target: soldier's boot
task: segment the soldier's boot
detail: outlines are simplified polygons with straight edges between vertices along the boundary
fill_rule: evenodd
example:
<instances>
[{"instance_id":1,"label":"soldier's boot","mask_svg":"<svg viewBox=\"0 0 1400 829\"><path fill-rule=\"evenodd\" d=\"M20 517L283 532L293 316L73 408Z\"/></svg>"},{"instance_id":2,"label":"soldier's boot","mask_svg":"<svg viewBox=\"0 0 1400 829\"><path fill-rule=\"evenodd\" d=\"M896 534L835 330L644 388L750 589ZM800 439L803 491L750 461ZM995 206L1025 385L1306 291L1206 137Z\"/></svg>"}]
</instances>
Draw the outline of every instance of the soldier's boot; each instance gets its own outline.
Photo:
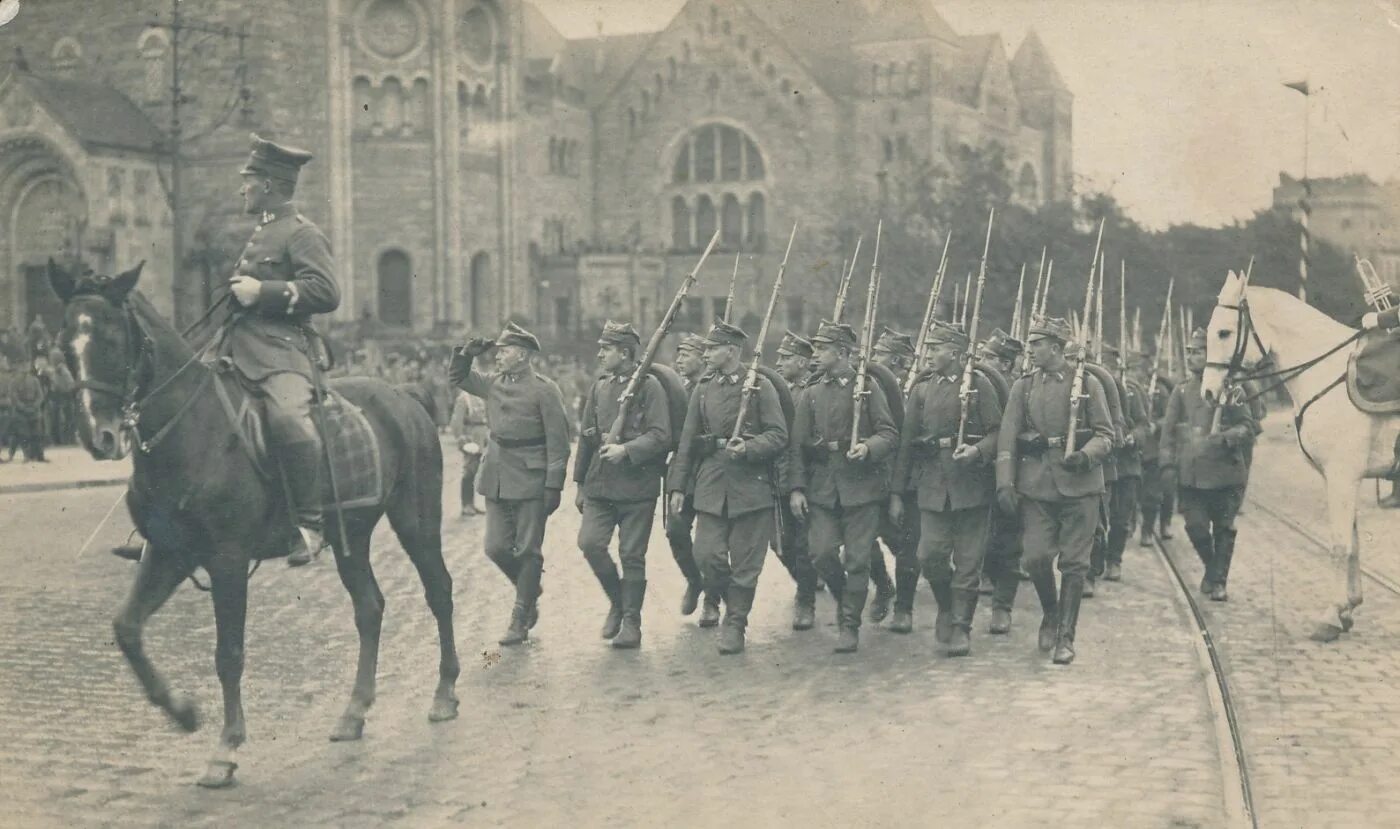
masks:
<instances>
[{"instance_id":1,"label":"soldier's boot","mask_svg":"<svg viewBox=\"0 0 1400 829\"><path fill-rule=\"evenodd\" d=\"M1082 576L1063 576L1058 604L1059 620L1057 636L1052 660L1054 664L1069 665L1075 658L1074 644L1077 622L1084 583Z\"/></svg>"},{"instance_id":2,"label":"soldier's boot","mask_svg":"<svg viewBox=\"0 0 1400 829\"><path fill-rule=\"evenodd\" d=\"M755 593L754 589L731 585L727 591L726 602L726 615L722 626L718 652L723 655L732 655L740 653L745 649L745 634L748 615L752 607Z\"/></svg>"},{"instance_id":3,"label":"soldier's boot","mask_svg":"<svg viewBox=\"0 0 1400 829\"><path fill-rule=\"evenodd\" d=\"M1233 529L1218 529L1215 534L1215 574L1210 595L1212 601L1223 602L1228 601L1227 583L1230 566L1233 556L1237 531Z\"/></svg>"},{"instance_id":4,"label":"soldier's boot","mask_svg":"<svg viewBox=\"0 0 1400 829\"><path fill-rule=\"evenodd\" d=\"M890 577L883 553L879 548L878 540L871 556L869 573L871 582L874 587L874 595L869 604L868 618L873 623L879 623L889 615L890 606L895 594L894 584Z\"/></svg>"},{"instance_id":5,"label":"soldier's boot","mask_svg":"<svg viewBox=\"0 0 1400 829\"><path fill-rule=\"evenodd\" d=\"M498 641L501 646L511 646L521 644L527 640L533 608L538 598L539 586L542 570L542 561L538 558L533 557L520 562L516 583L516 597L513 607L510 622L506 632Z\"/></svg>"},{"instance_id":6,"label":"soldier's boot","mask_svg":"<svg viewBox=\"0 0 1400 829\"><path fill-rule=\"evenodd\" d=\"M859 629L861 624L861 616L866 604L869 591L862 586L859 590L849 586L843 596L840 611L840 617L838 633L838 641L833 650L837 653L854 653L858 648Z\"/></svg>"},{"instance_id":7,"label":"soldier's boot","mask_svg":"<svg viewBox=\"0 0 1400 829\"><path fill-rule=\"evenodd\" d=\"M1173 539L1175 537L1171 530L1172 515L1169 507L1164 506L1160 515L1158 527L1158 537L1164 541Z\"/></svg>"},{"instance_id":8,"label":"soldier's boot","mask_svg":"<svg viewBox=\"0 0 1400 829\"><path fill-rule=\"evenodd\" d=\"M937 611L935 622L935 641L940 644L948 644L951 640L954 620L953 611L953 593L950 581L930 581L930 587L936 599Z\"/></svg>"},{"instance_id":9,"label":"soldier's boot","mask_svg":"<svg viewBox=\"0 0 1400 829\"><path fill-rule=\"evenodd\" d=\"M711 628L719 625L721 618L721 594L714 590L706 590L704 594L703 603L701 610L701 615L698 621L698 626L702 628Z\"/></svg>"},{"instance_id":10,"label":"soldier's boot","mask_svg":"<svg viewBox=\"0 0 1400 829\"><path fill-rule=\"evenodd\" d=\"M1115 582L1119 582L1122 580L1121 569L1121 564L1117 562L1110 562L1107 565L1104 577L1106 581Z\"/></svg>"},{"instance_id":11,"label":"soldier's boot","mask_svg":"<svg viewBox=\"0 0 1400 829\"><path fill-rule=\"evenodd\" d=\"M682 600L680 609L681 615L686 616L690 615L696 610L703 591L702 584L698 581L687 581L687 585Z\"/></svg>"},{"instance_id":12,"label":"soldier's boot","mask_svg":"<svg viewBox=\"0 0 1400 829\"><path fill-rule=\"evenodd\" d=\"M143 552L145 546L145 542L138 544L124 544L113 547L110 551L113 555L124 560L131 561L139 561Z\"/></svg>"},{"instance_id":13,"label":"soldier's boot","mask_svg":"<svg viewBox=\"0 0 1400 829\"><path fill-rule=\"evenodd\" d=\"M1048 652L1054 649L1058 631L1059 619L1057 594L1054 574L1047 561L1044 566L1033 567L1029 572L1041 606L1043 615L1038 634L1038 646L1040 650Z\"/></svg>"},{"instance_id":14,"label":"soldier's boot","mask_svg":"<svg viewBox=\"0 0 1400 829\"><path fill-rule=\"evenodd\" d=\"M967 656L971 650L970 633L980 592L972 590L955 590L953 597L953 628L946 655L953 657Z\"/></svg>"},{"instance_id":15,"label":"soldier's boot","mask_svg":"<svg viewBox=\"0 0 1400 829\"><path fill-rule=\"evenodd\" d=\"M894 633L907 634L913 631L912 615L919 576L919 571L915 569L900 567L897 562L895 574L895 593L893 617L888 629Z\"/></svg>"},{"instance_id":16,"label":"soldier's boot","mask_svg":"<svg viewBox=\"0 0 1400 829\"><path fill-rule=\"evenodd\" d=\"M296 567L311 563L326 545L322 532L322 513L319 507L321 496L321 469L324 463L320 440L302 440L287 443L277 448L282 459L290 503L290 513L300 533L302 544L291 551L287 559L288 566Z\"/></svg>"},{"instance_id":17,"label":"soldier's boot","mask_svg":"<svg viewBox=\"0 0 1400 829\"><path fill-rule=\"evenodd\" d=\"M815 597L817 590L815 572L805 576L798 585L794 602L794 613L792 625L792 630L803 631L813 629L815 622Z\"/></svg>"},{"instance_id":18,"label":"soldier's boot","mask_svg":"<svg viewBox=\"0 0 1400 829\"><path fill-rule=\"evenodd\" d=\"M1139 539L1139 546L1145 548L1150 548L1156 545L1156 536L1154 531L1149 523L1144 522L1141 527Z\"/></svg>"},{"instance_id":19,"label":"soldier's boot","mask_svg":"<svg viewBox=\"0 0 1400 829\"><path fill-rule=\"evenodd\" d=\"M641 642L641 631L640 618L647 582L643 579L623 579L622 584L622 598L623 612L620 630L611 643L612 647L620 649L634 649L639 647Z\"/></svg>"},{"instance_id":20,"label":"soldier's boot","mask_svg":"<svg viewBox=\"0 0 1400 829\"><path fill-rule=\"evenodd\" d=\"M611 639L618 635L621 626L623 609L622 582L611 561L590 561L596 577L610 603L610 606L600 633L602 639Z\"/></svg>"},{"instance_id":21,"label":"soldier's boot","mask_svg":"<svg viewBox=\"0 0 1400 829\"><path fill-rule=\"evenodd\" d=\"M1384 509L1395 509L1400 508L1400 479L1391 478L1391 493L1379 500L1378 505ZM1400 457L1397 460L1397 466L1400 466Z\"/></svg>"},{"instance_id":22,"label":"soldier's boot","mask_svg":"<svg viewBox=\"0 0 1400 829\"><path fill-rule=\"evenodd\" d=\"M844 603L846 585L846 578L844 570L833 570L822 574L828 588L836 604L835 621L839 629L843 619L842 610Z\"/></svg>"},{"instance_id":23,"label":"soldier's boot","mask_svg":"<svg viewBox=\"0 0 1400 829\"><path fill-rule=\"evenodd\" d=\"M1002 635L1010 633L1012 620L1012 611L1019 586L1019 579L1009 568L1005 571L999 572L995 578L996 588L993 594L993 609L988 632L995 635Z\"/></svg>"},{"instance_id":24,"label":"soldier's boot","mask_svg":"<svg viewBox=\"0 0 1400 829\"><path fill-rule=\"evenodd\" d=\"M1200 590L1203 594L1210 595L1214 584L1214 569L1213 560L1215 556L1215 542L1208 528L1187 524L1186 529L1188 538L1204 567L1204 572Z\"/></svg>"}]
</instances>

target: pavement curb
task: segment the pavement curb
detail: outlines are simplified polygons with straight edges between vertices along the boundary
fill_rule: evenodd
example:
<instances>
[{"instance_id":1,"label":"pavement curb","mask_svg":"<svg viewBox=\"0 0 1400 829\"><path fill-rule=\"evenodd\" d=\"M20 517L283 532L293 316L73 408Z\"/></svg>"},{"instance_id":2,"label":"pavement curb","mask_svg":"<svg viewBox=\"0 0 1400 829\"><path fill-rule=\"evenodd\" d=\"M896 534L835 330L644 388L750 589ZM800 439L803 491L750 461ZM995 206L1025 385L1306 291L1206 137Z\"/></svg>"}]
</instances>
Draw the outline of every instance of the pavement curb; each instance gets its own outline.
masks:
<instances>
[{"instance_id":1,"label":"pavement curb","mask_svg":"<svg viewBox=\"0 0 1400 829\"><path fill-rule=\"evenodd\" d=\"M76 489L100 488L127 484L129 480L128 475L120 478L71 481L41 482L18 484L0 484L0 495L15 494L28 494Z\"/></svg>"}]
</instances>

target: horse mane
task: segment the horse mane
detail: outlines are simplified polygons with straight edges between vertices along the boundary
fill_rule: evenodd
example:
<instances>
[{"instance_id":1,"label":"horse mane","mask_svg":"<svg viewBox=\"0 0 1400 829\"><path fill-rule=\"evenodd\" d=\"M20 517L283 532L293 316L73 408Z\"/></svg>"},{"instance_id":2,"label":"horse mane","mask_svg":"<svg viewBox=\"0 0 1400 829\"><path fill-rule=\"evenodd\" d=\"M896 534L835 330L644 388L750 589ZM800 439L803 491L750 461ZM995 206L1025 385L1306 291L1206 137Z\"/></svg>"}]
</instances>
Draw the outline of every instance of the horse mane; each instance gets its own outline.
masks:
<instances>
[{"instance_id":1,"label":"horse mane","mask_svg":"<svg viewBox=\"0 0 1400 829\"><path fill-rule=\"evenodd\" d=\"M1338 342L1355 333L1354 329L1339 323L1319 310L1288 293L1274 288L1250 286L1245 290L1251 307L1256 308L1268 319L1276 334L1324 343ZM1286 320L1287 332L1277 330Z\"/></svg>"}]
</instances>

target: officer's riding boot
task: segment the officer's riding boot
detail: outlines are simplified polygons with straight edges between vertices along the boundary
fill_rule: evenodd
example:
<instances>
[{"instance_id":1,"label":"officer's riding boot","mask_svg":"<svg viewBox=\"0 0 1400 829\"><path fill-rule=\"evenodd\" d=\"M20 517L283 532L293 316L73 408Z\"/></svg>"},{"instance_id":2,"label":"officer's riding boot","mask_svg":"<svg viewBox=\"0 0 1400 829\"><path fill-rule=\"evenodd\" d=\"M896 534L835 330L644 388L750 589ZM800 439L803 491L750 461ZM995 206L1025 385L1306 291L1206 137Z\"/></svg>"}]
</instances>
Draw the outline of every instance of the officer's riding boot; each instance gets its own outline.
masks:
<instances>
[{"instance_id":1,"label":"officer's riding boot","mask_svg":"<svg viewBox=\"0 0 1400 829\"><path fill-rule=\"evenodd\" d=\"M888 616L891 602L895 594L894 584L889 574L883 551L876 540L870 559L870 581L874 588L874 596L869 603L869 618L872 623L879 623Z\"/></svg>"},{"instance_id":2,"label":"officer's riding boot","mask_svg":"<svg viewBox=\"0 0 1400 829\"><path fill-rule=\"evenodd\" d=\"M897 560L895 572L895 593L893 618L888 630L897 633L906 634L913 631L912 615L915 596L918 584L919 574L917 569L902 566Z\"/></svg>"},{"instance_id":3,"label":"officer's riding boot","mask_svg":"<svg viewBox=\"0 0 1400 829\"><path fill-rule=\"evenodd\" d=\"M143 552L145 545L144 541L139 544L124 544L113 547L110 551L113 555L119 558L130 561L139 561Z\"/></svg>"},{"instance_id":4,"label":"officer's riding boot","mask_svg":"<svg viewBox=\"0 0 1400 829\"><path fill-rule=\"evenodd\" d=\"M851 653L857 651L859 630L861 623L861 615L867 601L869 591L863 584L857 589L849 580L841 603L838 636L838 642L834 649L835 653Z\"/></svg>"},{"instance_id":5,"label":"officer's riding boot","mask_svg":"<svg viewBox=\"0 0 1400 829\"><path fill-rule=\"evenodd\" d=\"M516 582L516 596L508 629L498 642L503 646L511 646L521 644L528 639L532 609L538 597L540 579L542 571L542 560L536 557L521 561Z\"/></svg>"},{"instance_id":6,"label":"officer's riding boot","mask_svg":"<svg viewBox=\"0 0 1400 829\"><path fill-rule=\"evenodd\" d=\"M838 627L843 623L842 608L844 601L846 586L846 576L844 571L838 567L821 574L836 604L835 621Z\"/></svg>"},{"instance_id":7,"label":"officer's riding boot","mask_svg":"<svg viewBox=\"0 0 1400 829\"><path fill-rule=\"evenodd\" d=\"M935 640L940 644L948 644L951 640L954 620L953 611L953 593L950 581L929 580L930 587L935 597L938 608L935 623Z\"/></svg>"},{"instance_id":8,"label":"officer's riding boot","mask_svg":"<svg viewBox=\"0 0 1400 829\"><path fill-rule=\"evenodd\" d=\"M646 581L637 579L624 579L622 583L623 611L621 629L611 642L613 648L630 649L639 647L641 639L640 616L645 593Z\"/></svg>"},{"instance_id":9,"label":"officer's riding boot","mask_svg":"<svg viewBox=\"0 0 1400 829\"><path fill-rule=\"evenodd\" d=\"M953 594L953 628L946 655L953 657L967 656L971 651L970 632L980 594L978 590L955 590Z\"/></svg>"},{"instance_id":10,"label":"officer's riding boot","mask_svg":"<svg viewBox=\"0 0 1400 829\"><path fill-rule=\"evenodd\" d=\"M622 623L623 607L622 581L610 560L605 562L589 562L610 603L610 607L601 630L601 638L611 639L618 635Z\"/></svg>"},{"instance_id":11,"label":"officer's riding boot","mask_svg":"<svg viewBox=\"0 0 1400 829\"><path fill-rule=\"evenodd\" d=\"M752 607L755 593L754 589L741 587L731 584L726 594L726 614L723 622L718 652L724 655L740 654L745 648L745 634L748 615Z\"/></svg>"},{"instance_id":12,"label":"officer's riding boot","mask_svg":"<svg viewBox=\"0 0 1400 829\"><path fill-rule=\"evenodd\" d=\"M1058 604L1059 614L1059 623L1057 637L1052 660L1054 664L1069 665L1075 657L1074 642L1084 582L1083 576L1062 576L1061 590Z\"/></svg>"},{"instance_id":13,"label":"officer's riding boot","mask_svg":"<svg viewBox=\"0 0 1400 829\"><path fill-rule=\"evenodd\" d=\"M703 604L698 626L702 628L709 628L717 626L721 619L721 607L722 595L719 591L707 589L704 593Z\"/></svg>"},{"instance_id":14,"label":"officer's riding boot","mask_svg":"<svg viewBox=\"0 0 1400 829\"><path fill-rule=\"evenodd\" d=\"M1233 529L1218 528L1215 533L1215 572L1210 599L1214 601L1223 602L1228 601L1227 585L1228 575L1233 555L1237 531Z\"/></svg>"},{"instance_id":15,"label":"officer's riding boot","mask_svg":"<svg viewBox=\"0 0 1400 829\"><path fill-rule=\"evenodd\" d=\"M1044 565L1031 568L1029 572L1041 606L1043 615L1038 634L1038 648L1043 651L1051 651L1055 646L1059 625L1057 593L1054 573L1047 561Z\"/></svg>"},{"instance_id":16,"label":"officer's riding boot","mask_svg":"<svg viewBox=\"0 0 1400 829\"><path fill-rule=\"evenodd\" d=\"M326 545L322 534L321 487L321 470L324 462L320 440L304 440L285 444L279 447L291 502L290 509L294 524L299 529L304 548L298 547L288 556L287 565L296 567L311 563Z\"/></svg>"},{"instance_id":17,"label":"officer's riding boot","mask_svg":"<svg viewBox=\"0 0 1400 829\"><path fill-rule=\"evenodd\" d=\"M1082 598L1094 598L1096 591L1096 579L1105 572L1106 539L1102 526L1095 530L1094 540L1091 549L1090 564L1082 592Z\"/></svg>"},{"instance_id":18,"label":"officer's riding boot","mask_svg":"<svg viewBox=\"0 0 1400 829\"><path fill-rule=\"evenodd\" d=\"M792 628L799 631L811 630L815 623L816 573L809 565L804 571L801 579L797 585L794 603L794 612Z\"/></svg>"}]
</instances>

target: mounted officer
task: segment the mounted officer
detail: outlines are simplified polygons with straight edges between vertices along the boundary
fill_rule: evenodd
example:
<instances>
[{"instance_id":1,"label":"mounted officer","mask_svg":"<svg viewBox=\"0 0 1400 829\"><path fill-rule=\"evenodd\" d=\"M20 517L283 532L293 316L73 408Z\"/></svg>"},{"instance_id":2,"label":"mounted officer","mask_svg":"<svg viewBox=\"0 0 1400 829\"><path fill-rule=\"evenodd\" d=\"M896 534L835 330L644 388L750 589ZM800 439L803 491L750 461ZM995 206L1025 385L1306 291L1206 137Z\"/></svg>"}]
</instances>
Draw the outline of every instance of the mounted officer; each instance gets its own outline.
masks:
<instances>
[{"instance_id":1,"label":"mounted officer","mask_svg":"<svg viewBox=\"0 0 1400 829\"><path fill-rule=\"evenodd\" d=\"M282 466L290 492L292 516L306 546L287 557L290 566L307 565L324 546L321 521L321 471L324 465L322 440L310 414L314 399L312 351L316 334L310 328L311 315L334 312L341 300L334 274L335 265L326 236L299 212L292 200L300 168L312 159L311 153L273 143L254 134L249 161L241 171L243 182L240 191L246 213L259 217L253 233L239 257L228 286L241 309L228 322L217 353L230 359L240 375L256 387L265 403L270 442Z\"/></svg>"}]
</instances>

